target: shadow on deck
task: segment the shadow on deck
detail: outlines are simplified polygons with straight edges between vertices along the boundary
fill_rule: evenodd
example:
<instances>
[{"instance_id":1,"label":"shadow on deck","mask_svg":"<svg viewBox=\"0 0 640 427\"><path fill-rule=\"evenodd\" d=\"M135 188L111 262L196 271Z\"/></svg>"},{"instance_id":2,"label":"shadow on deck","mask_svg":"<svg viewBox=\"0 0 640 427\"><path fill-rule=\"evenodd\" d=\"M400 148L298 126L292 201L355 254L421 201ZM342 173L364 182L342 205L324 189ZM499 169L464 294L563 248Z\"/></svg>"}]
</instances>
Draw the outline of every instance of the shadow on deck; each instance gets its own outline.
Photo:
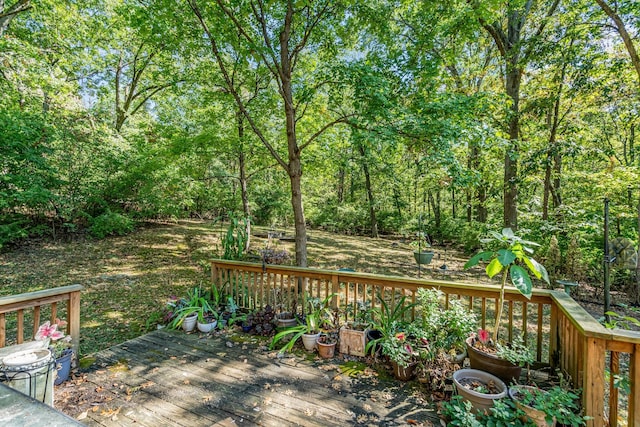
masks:
<instances>
[{"instance_id":1,"label":"shadow on deck","mask_svg":"<svg viewBox=\"0 0 640 427\"><path fill-rule=\"evenodd\" d=\"M240 343L233 335L209 336L172 331L158 330L96 354L96 360L92 367L56 390L56 406L86 425L99 426L251 426L255 425L274 426L417 425L441 425L434 406L417 382L404 383L380 377L371 372L351 377L339 370L344 361L338 357L327 361L313 357L289 356L279 359L256 340Z\"/></svg>"}]
</instances>

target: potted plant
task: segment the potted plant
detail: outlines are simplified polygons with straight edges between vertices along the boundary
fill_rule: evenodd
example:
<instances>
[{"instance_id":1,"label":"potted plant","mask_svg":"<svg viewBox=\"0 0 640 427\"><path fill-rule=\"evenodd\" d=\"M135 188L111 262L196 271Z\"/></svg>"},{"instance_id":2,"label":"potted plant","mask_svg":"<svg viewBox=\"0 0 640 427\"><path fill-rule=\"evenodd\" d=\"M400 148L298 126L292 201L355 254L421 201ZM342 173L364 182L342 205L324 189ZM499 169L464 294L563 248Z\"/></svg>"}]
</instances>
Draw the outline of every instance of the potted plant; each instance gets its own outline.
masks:
<instances>
[{"instance_id":1,"label":"potted plant","mask_svg":"<svg viewBox=\"0 0 640 427\"><path fill-rule=\"evenodd\" d=\"M321 301L317 298L311 298L307 297L305 304L308 307L308 311L304 317L304 321L298 321L298 325L282 328L273 338L269 347L272 348L280 341L286 338L288 341L280 348L279 352L283 352L290 351L293 347L298 339L302 338L306 349L311 352L315 349L317 340L320 334L320 330L323 325L331 322L332 313L327 304L336 294L331 294Z\"/></svg>"},{"instance_id":2,"label":"potted plant","mask_svg":"<svg viewBox=\"0 0 640 427\"><path fill-rule=\"evenodd\" d=\"M212 312L204 312L202 316L198 316L197 325L197 329L201 332L208 333L215 329L217 325L218 318L218 314L214 311Z\"/></svg>"},{"instance_id":3,"label":"potted plant","mask_svg":"<svg viewBox=\"0 0 640 427\"><path fill-rule=\"evenodd\" d=\"M517 408L524 412L523 421L529 421L540 427L555 426L557 422L563 425L579 426L585 424L586 418L579 415L579 396L572 391L558 386L555 386L548 390L543 390L537 387L524 385L511 385L508 392L510 398L515 402Z\"/></svg>"},{"instance_id":4,"label":"potted plant","mask_svg":"<svg viewBox=\"0 0 640 427\"><path fill-rule=\"evenodd\" d=\"M349 305L347 309L347 317L353 317L353 321L347 322L340 327L339 333L340 353L355 356L365 356L365 349L367 337L367 331L371 324L371 315L369 302L358 302Z\"/></svg>"},{"instance_id":5,"label":"potted plant","mask_svg":"<svg viewBox=\"0 0 640 427\"><path fill-rule=\"evenodd\" d=\"M48 341L47 345L56 363L56 376L54 384L59 385L68 379L71 369L71 364L73 355L72 344L72 339L70 335L66 335L57 328L65 328L67 323L57 318L53 325L49 320L40 326L34 338L39 341Z\"/></svg>"},{"instance_id":6,"label":"potted plant","mask_svg":"<svg viewBox=\"0 0 640 427\"><path fill-rule=\"evenodd\" d=\"M453 299L449 300L447 309L442 307L441 302L444 298L444 293L438 289L432 288L420 288L417 292L417 298L420 316L419 320L434 353L445 352L453 362L460 364L466 356L466 340L472 332L476 330L477 324L477 316L463 305L462 301Z\"/></svg>"},{"instance_id":7,"label":"potted plant","mask_svg":"<svg viewBox=\"0 0 640 427\"><path fill-rule=\"evenodd\" d=\"M496 355L500 324L504 302L505 287L508 279L522 295L529 299L532 293L532 281L528 271L532 273L535 277L549 283L548 275L545 268L530 256L534 251L529 246L539 246L537 243L526 241L515 235L510 228L504 228L501 233L491 232L491 238L483 239L483 243L497 243L498 249L480 252L467 261L464 267L466 269L475 266L481 261L488 262L485 270L488 277L492 278L502 273L500 292L496 302L496 316L492 340L487 336L485 341L479 337L470 337L466 340L471 366L493 372L509 383L514 379L518 379L520 371L517 364L509 363L512 369L505 372L501 362L498 371L492 371L493 362L500 358ZM486 358L482 356L487 354L492 357Z\"/></svg>"},{"instance_id":8,"label":"potted plant","mask_svg":"<svg viewBox=\"0 0 640 427\"><path fill-rule=\"evenodd\" d=\"M430 264L434 255L429 239L427 234L421 231L416 233L416 237L410 244L414 251L414 258L418 264Z\"/></svg>"},{"instance_id":9,"label":"potted plant","mask_svg":"<svg viewBox=\"0 0 640 427\"><path fill-rule=\"evenodd\" d=\"M399 332L387 335L380 341L381 350L382 354L388 357L392 364L394 376L401 381L407 381L413 378L416 365L419 359L428 351L427 342L425 338L421 336L417 336L409 330L405 332Z\"/></svg>"},{"instance_id":10,"label":"potted plant","mask_svg":"<svg viewBox=\"0 0 640 427\"><path fill-rule=\"evenodd\" d=\"M320 334L317 340L317 347L318 353L321 358L328 359L333 357L335 353L335 348L337 344L337 340L332 336L328 334Z\"/></svg>"},{"instance_id":11,"label":"potted plant","mask_svg":"<svg viewBox=\"0 0 640 427\"><path fill-rule=\"evenodd\" d=\"M461 369L453 372L453 380L457 391L460 396L471 403L476 413L481 413L489 410L493 405L495 400L501 399L507 396L507 387L505 383L497 377L485 371L473 369Z\"/></svg>"},{"instance_id":12,"label":"potted plant","mask_svg":"<svg viewBox=\"0 0 640 427\"><path fill-rule=\"evenodd\" d=\"M379 344L384 338L392 335L399 331L400 327L404 322L405 314L410 310L416 306L416 303L406 304L406 296L402 296L391 308L379 293L377 297L380 303L380 305L371 309L371 327L367 332L367 343L364 350L366 354L376 353L380 349Z\"/></svg>"},{"instance_id":13,"label":"potted plant","mask_svg":"<svg viewBox=\"0 0 640 427\"><path fill-rule=\"evenodd\" d=\"M172 320L169 325L169 328L174 329L181 327L187 332L191 332L196 328L196 324L198 319L203 322L205 313L213 313L214 311L209 302L199 287L195 287L187 293L187 298L180 299L175 305L176 310L174 312Z\"/></svg>"}]
</instances>

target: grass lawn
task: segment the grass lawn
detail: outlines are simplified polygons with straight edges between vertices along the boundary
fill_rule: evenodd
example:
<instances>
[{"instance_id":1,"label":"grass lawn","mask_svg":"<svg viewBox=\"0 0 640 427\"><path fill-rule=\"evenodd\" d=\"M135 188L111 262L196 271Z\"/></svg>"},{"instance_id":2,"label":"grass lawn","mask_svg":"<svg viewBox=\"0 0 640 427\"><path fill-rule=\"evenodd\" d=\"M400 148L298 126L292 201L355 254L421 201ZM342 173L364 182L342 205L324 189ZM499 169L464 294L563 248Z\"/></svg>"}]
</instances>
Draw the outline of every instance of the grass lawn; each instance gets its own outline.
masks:
<instances>
[{"instance_id":1,"label":"grass lawn","mask_svg":"<svg viewBox=\"0 0 640 427\"><path fill-rule=\"evenodd\" d=\"M147 223L130 235L97 240L85 236L69 242L55 242L48 240L34 240L10 252L0 254L0 296L9 295L79 283L85 287L81 297L81 353L86 355L138 336L155 327L154 316L172 295L181 296L194 285L210 283L209 260L217 255L220 249L221 226L212 227L207 221L182 221L175 223ZM352 268L356 271L401 276L418 277L418 270L409 245L400 238L390 239L339 235L310 229L308 247L308 266L326 269ZM420 272L423 278L451 279L477 283L483 276L461 271L467 257L459 252L436 246L434 261ZM255 253L266 245L267 239L252 236L251 250ZM286 249L294 256L293 242L279 242L277 247ZM254 228L254 234L265 235L266 229ZM291 235L293 230L281 230Z\"/></svg>"}]
</instances>

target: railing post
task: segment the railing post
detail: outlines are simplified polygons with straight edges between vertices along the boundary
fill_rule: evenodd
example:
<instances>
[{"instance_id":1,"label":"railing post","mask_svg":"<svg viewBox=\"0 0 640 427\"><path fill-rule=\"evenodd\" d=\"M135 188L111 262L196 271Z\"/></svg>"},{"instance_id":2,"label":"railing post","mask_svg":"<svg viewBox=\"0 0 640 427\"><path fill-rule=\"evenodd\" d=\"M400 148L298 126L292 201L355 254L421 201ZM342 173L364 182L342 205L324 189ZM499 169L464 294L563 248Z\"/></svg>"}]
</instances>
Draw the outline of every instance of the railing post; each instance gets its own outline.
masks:
<instances>
[{"instance_id":1,"label":"railing post","mask_svg":"<svg viewBox=\"0 0 640 427\"><path fill-rule=\"evenodd\" d=\"M332 309L337 310L339 307L339 279L337 274L333 274L331 278L332 284L332 292L333 296L331 300L331 305Z\"/></svg>"},{"instance_id":2,"label":"railing post","mask_svg":"<svg viewBox=\"0 0 640 427\"><path fill-rule=\"evenodd\" d=\"M628 422L629 427L640 427L640 344L635 344L634 347L633 352L630 356L629 366L630 386L631 389L628 404L629 406L628 411L629 415Z\"/></svg>"},{"instance_id":3,"label":"railing post","mask_svg":"<svg viewBox=\"0 0 640 427\"><path fill-rule=\"evenodd\" d=\"M559 318L559 312L558 308L556 304L551 304L550 317L549 345L549 363L553 373L558 366L560 360L558 351L559 351L558 343L559 337L558 338Z\"/></svg>"},{"instance_id":4,"label":"railing post","mask_svg":"<svg viewBox=\"0 0 640 427\"><path fill-rule=\"evenodd\" d=\"M79 358L80 326L80 291L70 292L67 311L69 334L72 339L74 353L77 361Z\"/></svg>"},{"instance_id":5,"label":"railing post","mask_svg":"<svg viewBox=\"0 0 640 427\"><path fill-rule=\"evenodd\" d=\"M583 371L582 392L583 408L586 414L592 417L586 424L590 427L600 427L604 426L604 394L606 383L604 374L605 368L605 354L606 348L604 340L592 337L588 337L584 339L584 344Z\"/></svg>"}]
</instances>

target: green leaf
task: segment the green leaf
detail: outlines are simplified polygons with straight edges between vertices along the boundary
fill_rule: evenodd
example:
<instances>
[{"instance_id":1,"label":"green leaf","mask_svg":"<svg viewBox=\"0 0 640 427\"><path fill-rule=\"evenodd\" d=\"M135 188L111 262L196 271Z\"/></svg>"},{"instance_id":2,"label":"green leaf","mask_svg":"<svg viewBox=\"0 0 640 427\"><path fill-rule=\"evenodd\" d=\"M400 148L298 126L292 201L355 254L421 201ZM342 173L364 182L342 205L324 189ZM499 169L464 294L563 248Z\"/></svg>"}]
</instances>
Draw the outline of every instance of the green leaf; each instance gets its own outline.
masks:
<instances>
[{"instance_id":1,"label":"green leaf","mask_svg":"<svg viewBox=\"0 0 640 427\"><path fill-rule=\"evenodd\" d=\"M510 228L503 228L502 232L502 236L506 237L507 239L511 239L515 237L513 230Z\"/></svg>"},{"instance_id":2,"label":"green leaf","mask_svg":"<svg viewBox=\"0 0 640 427\"><path fill-rule=\"evenodd\" d=\"M476 265L481 261L486 261L490 259L493 254L494 253L490 252L484 251L486 252L481 252L475 255L467 261L468 262L464 265L464 269L467 269Z\"/></svg>"},{"instance_id":3,"label":"green leaf","mask_svg":"<svg viewBox=\"0 0 640 427\"><path fill-rule=\"evenodd\" d=\"M537 279L543 280L548 284L550 284L548 273L545 267L534 259L533 258L523 257L524 262Z\"/></svg>"},{"instance_id":4,"label":"green leaf","mask_svg":"<svg viewBox=\"0 0 640 427\"><path fill-rule=\"evenodd\" d=\"M494 258L487 266L486 268L486 272L489 278L492 278L503 270L503 266L500 262L498 258Z\"/></svg>"},{"instance_id":5,"label":"green leaf","mask_svg":"<svg viewBox=\"0 0 640 427\"><path fill-rule=\"evenodd\" d=\"M498 251L498 259L501 264L506 267L515 261L516 257L515 253L508 249L501 249L499 250Z\"/></svg>"},{"instance_id":6,"label":"green leaf","mask_svg":"<svg viewBox=\"0 0 640 427\"><path fill-rule=\"evenodd\" d=\"M521 267L516 265L512 265L510 269L510 274L511 280L513 284L520 292L523 295L528 299L530 299L532 292L532 282L530 277L525 269Z\"/></svg>"}]
</instances>

